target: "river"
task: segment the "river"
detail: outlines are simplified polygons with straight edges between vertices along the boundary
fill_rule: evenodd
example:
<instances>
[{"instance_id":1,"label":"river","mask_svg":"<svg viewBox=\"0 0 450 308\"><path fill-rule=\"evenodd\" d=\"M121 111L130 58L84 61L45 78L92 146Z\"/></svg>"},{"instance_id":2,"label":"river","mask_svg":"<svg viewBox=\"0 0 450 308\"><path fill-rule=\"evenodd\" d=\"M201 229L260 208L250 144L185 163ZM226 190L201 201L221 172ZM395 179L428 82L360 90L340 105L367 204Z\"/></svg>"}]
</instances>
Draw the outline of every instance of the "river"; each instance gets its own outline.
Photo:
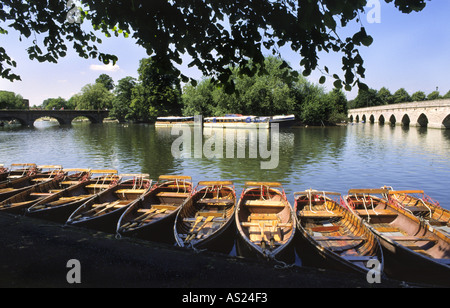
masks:
<instances>
[{"instance_id":1,"label":"river","mask_svg":"<svg viewBox=\"0 0 450 308\"><path fill-rule=\"evenodd\" d=\"M234 139L226 140L220 145L211 146L211 135L204 135L199 148L194 141L196 135L192 130L190 151L187 142L180 147L173 146L181 141L182 133L168 128L160 128L147 124L120 124L114 123L92 124L84 122L60 127L56 121L37 121L33 128L13 127L0 127L0 164L7 166L14 163L59 164L66 168L117 169L119 173L149 173L151 178L155 180L162 174L183 174L192 176L195 183L201 180L233 180L239 196L246 181L277 181L282 183L289 200L293 204L293 192L311 188L319 190L336 191L345 195L350 188L378 188L385 185L398 189L420 189L439 202L443 207L450 208L450 130L444 130L371 124L358 124L339 127L308 127L281 129L278 135L269 136L265 139L258 134L254 140L249 137L249 133L243 133L237 130ZM220 157L213 157L207 149L217 150ZM264 162L271 164L270 168L262 168ZM237 153L239 147L245 151ZM178 150L185 149L185 153Z\"/></svg>"}]
</instances>

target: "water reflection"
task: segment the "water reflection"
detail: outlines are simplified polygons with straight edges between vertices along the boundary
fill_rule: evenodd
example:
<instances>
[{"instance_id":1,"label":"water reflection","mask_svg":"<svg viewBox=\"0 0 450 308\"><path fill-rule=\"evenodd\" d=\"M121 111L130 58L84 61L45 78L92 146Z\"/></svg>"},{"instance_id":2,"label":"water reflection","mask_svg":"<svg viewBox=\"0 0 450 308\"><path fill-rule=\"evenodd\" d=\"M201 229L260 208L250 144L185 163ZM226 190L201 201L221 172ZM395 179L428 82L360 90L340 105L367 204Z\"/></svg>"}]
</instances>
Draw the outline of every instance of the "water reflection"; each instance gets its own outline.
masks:
<instances>
[{"instance_id":1,"label":"water reflection","mask_svg":"<svg viewBox=\"0 0 450 308\"><path fill-rule=\"evenodd\" d=\"M191 138L189 153L179 156L173 156L172 147L181 134L172 134L171 128L156 128L151 125L106 123L102 124L78 123L63 128L48 121L37 123L36 128L0 128L0 164L32 162L39 164L60 164L65 167L114 168L123 173L148 172L154 180L161 174L174 173L191 175L194 181L205 180L233 180L239 193L245 181L279 181L284 185L289 201L293 202L293 192L311 188L322 190L334 190L344 194L351 188L391 186L397 189L421 189L450 209L448 185L450 181L450 130L444 130L371 124L350 125L346 127L314 127L280 130L277 137L276 152L270 152L275 141L274 136L267 134L265 139L258 135L254 144L255 132L237 130L223 131L224 141L222 148L210 139L210 134L201 135L201 155L195 155L195 139ZM261 162L278 162L275 169L261 169ZM221 155L208 156L203 152L205 143L212 153ZM262 149L266 148L268 156L261 155L260 141L264 141ZM234 136L227 150L227 133Z\"/></svg>"}]
</instances>

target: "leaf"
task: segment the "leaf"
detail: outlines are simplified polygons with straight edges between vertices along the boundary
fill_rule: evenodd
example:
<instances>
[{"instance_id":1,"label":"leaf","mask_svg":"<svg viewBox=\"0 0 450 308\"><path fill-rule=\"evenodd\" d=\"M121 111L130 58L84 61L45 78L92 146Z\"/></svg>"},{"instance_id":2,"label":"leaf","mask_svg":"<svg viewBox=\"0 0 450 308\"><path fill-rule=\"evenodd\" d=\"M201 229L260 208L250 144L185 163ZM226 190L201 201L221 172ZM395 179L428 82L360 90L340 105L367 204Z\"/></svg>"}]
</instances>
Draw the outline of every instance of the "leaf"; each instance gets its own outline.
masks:
<instances>
[{"instance_id":1,"label":"leaf","mask_svg":"<svg viewBox=\"0 0 450 308\"><path fill-rule=\"evenodd\" d=\"M326 77L325 76L321 76L319 80L320 85L321 84L324 84L326 81Z\"/></svg>"}]
</instances>

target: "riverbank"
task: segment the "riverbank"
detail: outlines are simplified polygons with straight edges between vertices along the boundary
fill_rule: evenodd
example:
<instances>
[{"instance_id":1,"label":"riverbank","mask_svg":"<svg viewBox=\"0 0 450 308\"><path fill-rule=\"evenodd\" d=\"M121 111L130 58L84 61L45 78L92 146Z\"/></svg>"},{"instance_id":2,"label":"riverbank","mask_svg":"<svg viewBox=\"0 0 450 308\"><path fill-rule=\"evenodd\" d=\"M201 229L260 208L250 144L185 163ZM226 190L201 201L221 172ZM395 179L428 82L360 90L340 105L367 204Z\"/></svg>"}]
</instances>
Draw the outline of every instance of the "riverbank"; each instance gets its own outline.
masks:
<instances>
[{"instance_id":1,"label":"riverbank","mask_svg":"<svg viewBox=\"0 0 450 308\"><path fill-rule=\"evenodd\" d=\"M2 246L0 257L0 287L7 288L39 287L48 288L72 287L93 288L99 287L122 288L134 287L157 288L230 288L234 289L249 288L397 288L412 286L398 281L385 279L379 284L369 284L364 277L338 272L296 266L285 268L259 261L226 256L205 251L197 252L163 244L127 238L118 239L113 235L77 227L72 227L27 217L0 213L0 239ZM73 259L79 260L80 283L68 283L67 274L76 268L66 264Z\"/></svg>"}]
</instances>

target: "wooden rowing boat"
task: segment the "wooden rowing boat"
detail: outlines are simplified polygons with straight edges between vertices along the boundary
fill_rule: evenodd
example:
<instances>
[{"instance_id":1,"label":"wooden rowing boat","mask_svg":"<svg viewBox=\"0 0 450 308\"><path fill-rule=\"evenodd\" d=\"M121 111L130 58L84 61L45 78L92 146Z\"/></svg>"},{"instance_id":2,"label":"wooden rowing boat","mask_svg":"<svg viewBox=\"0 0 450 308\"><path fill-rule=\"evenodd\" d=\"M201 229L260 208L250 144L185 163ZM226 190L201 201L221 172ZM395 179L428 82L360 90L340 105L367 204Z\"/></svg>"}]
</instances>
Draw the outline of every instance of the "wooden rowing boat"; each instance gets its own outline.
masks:
<instances>
[{"instance_id":1,"label":"wooden rowing boat","mask_svg":"<svg viewBox=\"0 0 450 308\"><path fill-rule=\"evenodd\" d=\"M131 176L134 179L127 179L104 190L94 196L84 203L72 213L65 224L75 225L110 233L115 233L118 220L128 206L135 202L151 188L152 181L149 179L147 174L124 174L120 176L123 179Z\"/></svg>"},{"instance_id":2,"label":"wooden rowing boat","mask_svg":"<svg viewBox=\"0 0 450 308\"><path fill-rule=\"evenodd\" d=\"M389 189L388 193L388 197L391 202L396 205L402 210L402 209L424 220L434 228L442 232L448 237L450 237L450 211L440 206L438 202L425 194L423 190L393 190L392 187L385 187Z\"/></svg>"},{"instance_id":3,"label":"wooden rowing boat","mask_svg":"<svg viewBox=\"0 0 450 308\"><path fill-rule=\"evenodd\" d=\"M407 211L401 211L387 199L381 197L388 194L388 189L350 189L344 200L350 209L362 218L364 222L379 239L384 251L385 259L385 272L389 275L410 280L419 280L423 282L450 284L450 239L446 237L440 232L426 224Z\"/></svg>"},{"instance_id":4,"label":"wooden rowing boat","mask_svg":"<svg viewBox=\"0 0 450 308\"><path fill-rule=\"evenodd\" d=\"M185 202L177 214L174 224L174 234L176 242L180 247L189 247L197 249L206 249L226 253L230 252L234 243L234 212L236 200L235 188L232 181L200 181L190 197Z\"/></svg>"},{"instance_id":5,"label":"wooden rowing boat","mask_svg":"<svg viewBox=\"0 0 450 308\"><path fill-rule=\"evenodd\" d=\"M25 215L62 223L66 222L72 213L80 206L98 193L116 184L120 177L116 175L118 170L94 170L74 168L75 169L64 169L64 171L69 173L66 177L60 184L62 189L51 195L40 200L26 210ZM75 175L70 175L71 172L78 174L79 180L75 180ZM93 175L97 175L95 178L89 178Z\"/></svg>"},{"instance_id":6,"label":"wooden rowing boat","mask_svg":"<svg viewBox=\"0 0 450 308\"><path fill-rule=\"evenodd\" d=\"M159 241L171 243L175 243L173 228L176 215L180 207L190 196L193 188L192 181L190 176L162 175L159 178L158 185L147 193L135 203L129 207L121 216L117 225L117 233L124 236L131 236L154 241Z\"/></svg>"},{"instance_id":7,"label":"wooden rowing boat","mask_svg":"<svg viewBox=\"0 0 450 308\"><path fill-rule=\"evenodd\" d=\"M296 228L296 220L294 211L287 199L281 184L277 182L247 182L236 207L236 222L238 233L237 251L239 255L247 257L262 257L265 259L275 259L281 261L293 262L294 252L291 244L293 240Z\"/></svg>"},{"instance_id":8,"label":"wooden rowing boat","mask_svg":"<svg viewBox=\"0 0 450 308\"><path fill-rule=\"evenodd\" d=\"M365 275L377 265L376 269L381 275L384 265L384 261L382 249L378 240L361 219L341 204L341 193L310 190L305 191L294 193L295 203L294 207L297 217L297 229L302 237L301 245L296 245L298 255L302 258L302 264L317 266L360 273ZM312 248L313 253L309 254L310 249L302 248Z\"/></svg>"},{"instance_id":9,"label":"wooden rowing boat","mask_svg":"<svg viewBox=\"0 0 450 308\"><path fill-rule=\"evenodd\" d=\"M25 214L26 209L36 203L41 199L51 195L60 190L60 183L63 177L55 177L47 181L36 184L0 202L0 211L7 212L15 214Z\"/></svg>"},{"instance_id":10,"label":"wooden rowing boat","mask_svg":"<svg viewBox=\"0 0 450 308\"><path fill-rule=\"evenodd\" d=\"M0 201L3 201L13 196L30 188L35 185L39 184L43 182L48 181L57 176L60 177L62 172L62 167L58 165L53 165L49 166L45 165L37 167L35 164L13 164L11 171L8 175L7 180L3 181L0 185ZM21 169L17 169L18 166Z\"/></svg>"},{"instance_id":11,"label":"wooden rowing boat","mask_svg":"<svg viewBox=\"0 0 450 308\"><path fill-rule=\"evenodd\" d=\"M9 174L9 169L3 166L5 165L1 164L0 165L0 183L7 179L7 178Z\"/></svg>"}]
</instances>

